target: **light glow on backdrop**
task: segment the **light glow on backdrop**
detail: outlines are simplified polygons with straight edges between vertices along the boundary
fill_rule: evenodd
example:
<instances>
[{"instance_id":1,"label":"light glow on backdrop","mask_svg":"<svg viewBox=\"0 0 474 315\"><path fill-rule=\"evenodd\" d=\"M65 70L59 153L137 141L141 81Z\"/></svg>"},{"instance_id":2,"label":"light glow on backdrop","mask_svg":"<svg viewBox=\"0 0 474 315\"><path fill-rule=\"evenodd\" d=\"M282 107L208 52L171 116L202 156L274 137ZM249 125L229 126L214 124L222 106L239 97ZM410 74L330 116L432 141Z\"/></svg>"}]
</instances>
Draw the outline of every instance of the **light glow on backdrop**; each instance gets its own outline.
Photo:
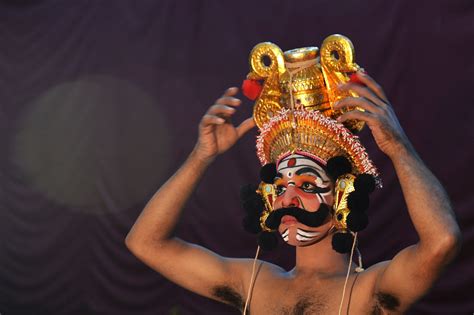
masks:
<instances>
[{"instance_id":1,"label":"light glow on backdrop","mask_svg":"<svg viewBox=\"0 0 474 315\"><path fill-rule=\"evenodd\" d=\"M160 111L156 101L131 82L108 76L85 76L83 78L52 87L30 104L21 119L15 141L12 160L22 169L28 180L36 189L54 201L81 209L96 211L105 205L115 210L124 209L144 200L155 187L169 164L169 129L166 125L166 119Z\"/></svg>"}]
</instances>

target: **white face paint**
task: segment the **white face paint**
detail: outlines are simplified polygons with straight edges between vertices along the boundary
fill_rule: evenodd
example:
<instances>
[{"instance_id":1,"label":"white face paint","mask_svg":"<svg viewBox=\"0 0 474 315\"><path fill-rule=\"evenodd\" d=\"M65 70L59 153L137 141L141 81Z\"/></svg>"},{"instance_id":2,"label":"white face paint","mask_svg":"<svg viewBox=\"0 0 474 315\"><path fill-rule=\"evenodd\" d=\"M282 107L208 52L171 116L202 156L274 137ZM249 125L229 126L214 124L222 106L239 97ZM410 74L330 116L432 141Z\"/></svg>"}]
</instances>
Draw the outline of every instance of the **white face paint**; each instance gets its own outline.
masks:
<instances>
[{"instance_id":1,"label":"white face paint","mask_svg":"<svg viewBox=\"0 0 474 315\"><path fill-rule=\"evenodd\" d=\"M296 231L296 240L300 242L309 242L314 240L319 236L322 234L319 232L312 232L304 230L297 228ZM281 235L284 241L288 243L289 239L290 229L285 229L283 233Z\"/></svg>"},{"instance_id":2,"label":"white face paint","mask_svg":"<svg viewBox=\"0 0 474 315\"><path fill-rule=\"evenodd\" d=\"M321 166L327 164L323 161L317 161L321 164L319 164L312 159L306 156L299 154L292 154L280 160L277 166L277 172L291 179L297 171L303 167L308 167L316 170L320 178L321 182L326 181L330 181L330 179L327 175L324 170Z\"/></svg>"},{"instance_id":3,"label":"white face paint","mask_svg":"<svg viewBox=\"0 0 474 315\"><path fill-rule=\"evenodd\" d=\"M300 154L292 154L282 159L277 166L277 177L275 183L277 196L274 203L274 209L296 206L310 212L314 212L318 210L321 203L332 205L333 199L332 184L322 165L326 164L322 161L316 162L312 159ZM302 246L309 245L316 242L324 237L331 224L330 222L323 224L323 226L315 228L308 227L290 216L290 219L283 217L279 229L281 235L284 241L291 245L298 246Z\"/></svg>"},{"instance_id":4,"label":"white face paint","mask_svg":"<svg viewBox=\"0 0 474 315\"><path fill-rule=\"evenodd\" d=\"M298 241L305 242L311 241L313 240L321 234L320 232L312 232L303 230L299 228L297 228L296 231L297 231L296 238Z\"/></svg>"},{"instance_id":5,"label":"white face paint","mask_svg":"<svg viewBox=\"0 0 474 315\"><path fill-rule=\"evenodd\" d=\"M284 241L287 242L288 242L289 238L289 229L286 229L281 235Z\"/></svg>"},{"instance_id":6,"label":"white face paint","mask_svg":"<svg viewBox=\"0 0 474 315\"><path fill-rule=\"evenodd\" d=\"M319 164L312 159L300 154L293 154L284 158L278 163L277 170L277 177L286 180L288 187L295 187L296 183L296 179L298 176L307 175L306 179L311 182L310 184L319 188L328 188L331 184L331 180L323 168L320 164L326 165L322 160ZM319 203L324 203L329 204L327 198L332 195L332 190L330 189L325 192L316 193ZM309 187L306 191L310 191ZM308 183L305 185L309 186Z\"/></svg>"}]
</instances>

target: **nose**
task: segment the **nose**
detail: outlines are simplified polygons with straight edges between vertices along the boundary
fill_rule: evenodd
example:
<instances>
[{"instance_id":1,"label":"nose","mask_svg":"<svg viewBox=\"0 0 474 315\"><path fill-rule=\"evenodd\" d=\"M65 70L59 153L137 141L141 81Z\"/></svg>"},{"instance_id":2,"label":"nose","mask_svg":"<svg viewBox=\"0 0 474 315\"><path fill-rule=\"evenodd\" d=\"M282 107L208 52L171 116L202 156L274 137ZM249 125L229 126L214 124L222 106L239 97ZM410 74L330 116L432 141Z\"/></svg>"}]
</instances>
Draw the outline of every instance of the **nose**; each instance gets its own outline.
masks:
<instances>
[{"instance_id":1,"label":"nose","mask_svg":"<svg viewBox=\"0 0 474 315\"><path fill-rule=\"evenodd\" d=\"M282 197L282 207L286 208L291 207L301 207L300 201L295 191L295 187L293 186L289 186L285 192Z\"/></svg>"}]
</instances>

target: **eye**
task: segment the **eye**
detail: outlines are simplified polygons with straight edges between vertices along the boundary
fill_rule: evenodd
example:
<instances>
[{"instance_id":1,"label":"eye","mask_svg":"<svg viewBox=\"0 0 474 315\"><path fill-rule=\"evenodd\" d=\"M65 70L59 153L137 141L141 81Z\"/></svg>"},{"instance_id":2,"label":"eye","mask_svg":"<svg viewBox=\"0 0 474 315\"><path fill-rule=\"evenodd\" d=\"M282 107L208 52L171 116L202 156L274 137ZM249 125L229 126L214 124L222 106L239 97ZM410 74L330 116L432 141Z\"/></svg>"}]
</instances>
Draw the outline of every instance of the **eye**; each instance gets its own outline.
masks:
<instances>
[{"instance_id":1,"label":"eye","mask_svg":"<svg viewBox=\"0 0 474 315\"><path fill-rule=\"evenodd\" d=\"M300 187L304 192L311 193L315 193L319 190L317 186L309 182L304 182Z\"/></svg>"},{"instance_id":2,"label":"eye","mask_svg":"<svg viewBox=\"0 0 474 315\"><path fill-rule=\"evenodd\" d=\"M282 185L277 185L275 191L277 195L278 196L282 195L286 190L286 187Z\"/></svg>"}]
</instances>

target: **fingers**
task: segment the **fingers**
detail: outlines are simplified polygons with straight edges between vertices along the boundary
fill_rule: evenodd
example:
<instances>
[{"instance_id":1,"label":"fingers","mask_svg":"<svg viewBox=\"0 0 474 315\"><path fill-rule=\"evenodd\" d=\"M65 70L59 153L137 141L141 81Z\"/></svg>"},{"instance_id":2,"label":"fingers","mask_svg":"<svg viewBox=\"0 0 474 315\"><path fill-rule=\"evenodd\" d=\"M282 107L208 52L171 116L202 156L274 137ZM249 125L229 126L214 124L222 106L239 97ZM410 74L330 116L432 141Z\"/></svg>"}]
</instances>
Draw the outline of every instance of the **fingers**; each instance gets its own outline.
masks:
<instances>
[{"instance_id":1,"label":"fingers","mask_svg":"<svg viewBox=\"0 0 474 315\"><path fill-rule=\"evenodd\" d=\"M388 100L383 90L379 84L372 78L366 73L359 70L356 74L360 81L364 84L381 99L388 104Z\"/></svg>"},{"instance_id":2,"label":"fingers","mask_svg":"<svg viewBox=\"0 0 474 315\"><path fill-rule=\"evenodd\" d=\"M225 123L225 119L222 118L214 115L207 114L203 116L200 123L200 127L203 128L214 125L220 125L224 123Z\"/></svg>"},{"instance_id":3,"label":"fingers","mask_svg":"<svg viewBox=\"0 0 474 315\"><path fill-rule=\"evenodd\" d=\"M347 120L359 120L364 121L369 124L374 122L376 118L375 119L375 115L369 112L364 112L357 110L354 110L347 112L337 118L337 121L341 123Z\"/></svg>"},{"instance_id":4,"label":"fingers","mask_svg":"<svg viewBox=\"0 0 474 315\"><path fill-rule=\"evenodd\" d=\"M232 115L236 111L235 108L225 105L224 105L217 104L210 107L206 114L211 115L224 117L228 117Z\"/></svg>"},{"instance_id":5,"label":"fingers","mask_svg":"<svg viewBox=\"0 0 474 315\"><path fill-rule=\"evenodd\" d=\"M241 100L232 96L238 92L238 88L234 87L230 87L232 88L227 89L223 95L223 96L216 100L216 103L210 107L207 113L208 114L225 117L228 117L234 113L235 111L234 107L241 105Z\"/></svg>"},{"instance_id":6,"label":"fingers","mask_svg":"<svg viewBox=\"0 0 474 315\"><path fill-rule=\"evenodd\" d=\"M223 96L216 100L216 103L209 108L206 115L208 115L225 118L226 119L230 118L231 115L235 113L235 107L241 105L241 100L232 96L238 92L238 88L234 87L230 87L232 88L227 89L223 95Z\"/></svg>"},{"instance_id":7,"label":"fingers","mask_svg":"<svg viewBox=\"0 0 474 315\"><path fill-rule=\"evenodd\" d=\"M230 118L236 111L235 107L241 105L241 100L232 96L238 92L238 88L233 87L226 90L222 97L217 100L215 104L211 106L201 120L200 125L201 128L206 128L206 130L212 130L205 127L216 125L220 125L226 123L231 123ZM235 129L239 138L255 126L255 123L253 117L250 117L242 122L239 126L235 128Z\"/></svg>"},{"instance_id":8,"label":"fingers","mask_svg":"<svg viewBox=\"0 0 474 315\"><path fill-rule=\"evenodd\" d=\"M352 91L356 93L360 96L365 98L369 100L375 104L382 107L386 106L387 104L373 92L366 87L356 83L347 83L339 86L340 91Z\"/></svg>"},{"instance_id":9,"label":"fingers","mask_svg":"<svg viewBox=\"0 0 474 315\"><path fill-rule=\"evenodd\" d=\"M356 106L372 113L382 113L382 109L367 99L363 97L347 97L340 100L333 106L335 110L341 109L347 107L352 107Z\"/></svg>"},{"instance_id":10,"label":"fingers","mask_svg":"<svg viewBox=\"0 0 474 315\"><path fill-rule=\"evenodd\" d=\"M255 126L255 122L253 117L251 117L245 120L236 128L237 132L239 138Z\"/></svg>"},{"instance_id":11,"label":"fingers","mask_svg":"<svg viewBox=\"0 0 474 315\"><path fill-rule=\"evenodd\" d=\"M219 104L232 106L236 106L240 105L241 101L241 100L232 96L236 95L239 89L236 87L230 87L232 88L228 88L224 93L216 102L216 104Z\"/></svg>"},{"instance_id":12,"label":"fingers","mask_svg":"<svg viewBox=\"0 0 474 315\"><path fill-rule=\"evenodd\" d=\"M216 100L216 104L226 105L231 106L238 106L241 104L241 100L237 98L230 96L224 96Z\"/></svg>"},{"instance_id":13,"label":"fingers","mask_svg":"<svg viewBox=\"0 0 474 315\"><path fill-rule=\"evenodd\" d=\"M239 90L237 87L231 87L229 88L224 92L223 97L229 96L233 96L236 95Z\"/></svg>"},{"instance_id":14,"label":"fingers","mask_svg":"<svg viewBox=\"0 0 474 315\"><path fill-rule=\"evenodd\" d=\"M390 106L386 97L382 89L372 78L362 71L358 71L356 74L358 79L363 85L356 83L348 83L340 85L339 88L342 91L352 91L358 94L360 97L346 97L339 101L334 105L334 109L341 109L350 106L356 106L374 114L378 114L382 115ZM356 115L361 116L357 112Z\"/></svg>"},{"instance_id":15,"label":"fingers","mask_svg":"<svg viewBox=\"0 0 474 315\"><path fill-rule=\"evenodd\" d=\"M200 126L201 128L205 128L214 125L220 125L230 121L231 114L232 115L235 111L235 109L231 107L223 105L213 105L203 117L201 121Z\"/></svg>"}]
</instances>

